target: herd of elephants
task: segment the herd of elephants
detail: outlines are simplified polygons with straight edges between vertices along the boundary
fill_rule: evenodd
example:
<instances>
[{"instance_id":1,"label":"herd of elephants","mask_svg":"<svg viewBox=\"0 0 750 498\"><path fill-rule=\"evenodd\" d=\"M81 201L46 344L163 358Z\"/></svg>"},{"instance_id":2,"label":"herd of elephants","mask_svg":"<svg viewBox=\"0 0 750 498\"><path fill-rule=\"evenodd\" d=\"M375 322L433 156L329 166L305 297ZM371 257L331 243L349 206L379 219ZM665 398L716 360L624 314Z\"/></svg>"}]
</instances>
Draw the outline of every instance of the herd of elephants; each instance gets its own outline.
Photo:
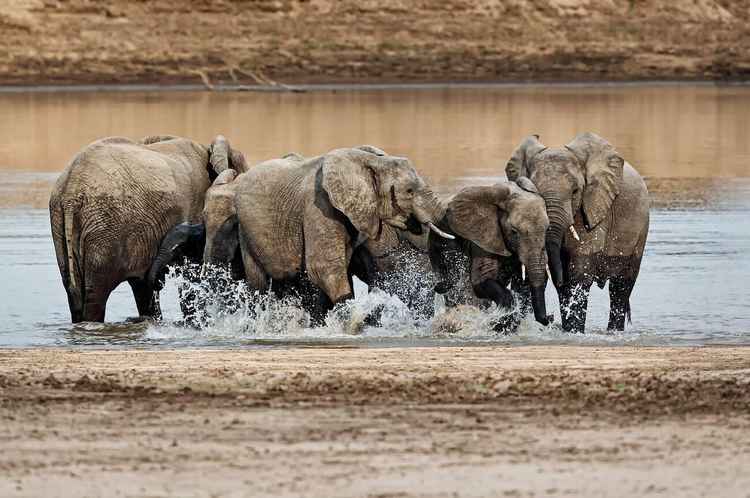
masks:
<instances>
[{"instance_id":1,"label":"herd of elephants","mask_svg":"<svg viewBox=\"0 0 750 498\"><path fill-rule=\"evenodd\" d=\"M186 262L222 266L251 289L297 296L314 323L320 323L334 306L353 297L353 275L370 286L396 295L417 313L431 313L435 294L443 294L447 306L470 302L514 309L510 319L495 328L511 332L524 314L531 310L536 320L545 325L552 321L545 304L545 288L549 278L558 292L563 330L584 331L590 286L609 284L610 307L608 329L623 330L630 313L630 296L639 271L649 225L649 201L645 182L607 140L593 133L582 133L562 148L546 147L535 134L524 138L504 167L508 180L491 185L464 187L446 198L435 194L410 161L369 145L334 150L313 158L293 153L249 167L242 153L220 135L208 146L177 136L152 136L139 141L118 137L103 138L81 149L58 178L49 205L55 251L73 322L104 321L107 299L122 281L130 284L140 316L160 319L159 293L169 266ZM186 317L201 304L185 292L180 302ZM426 268L433 281L408 276Z\"/></svg>"}]
</instances>

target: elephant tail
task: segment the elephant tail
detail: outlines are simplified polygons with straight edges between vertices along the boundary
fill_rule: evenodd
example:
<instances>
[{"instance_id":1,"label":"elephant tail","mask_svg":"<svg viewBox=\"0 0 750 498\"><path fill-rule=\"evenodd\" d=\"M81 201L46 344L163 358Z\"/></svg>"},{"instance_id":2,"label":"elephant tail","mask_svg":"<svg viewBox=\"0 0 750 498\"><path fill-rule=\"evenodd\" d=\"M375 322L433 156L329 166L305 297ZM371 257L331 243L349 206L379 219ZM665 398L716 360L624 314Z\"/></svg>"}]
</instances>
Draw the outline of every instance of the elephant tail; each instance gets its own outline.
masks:
<instances>
[{"instance_id":1,"label":"elephant tail","mask_svg":"<svg viewBox=\"0 0 750 498\"><path fill-rule=\"evenodd\" d=\"M68 205L61 211L62 234L63 241L55 241L56 249L58 249L58 262L63 280L67 292L71 318L74 323L82 320L84 304L83 295L83 277L81 269L81 260L79 239L76 232L75 222L77 218L75 206ZM53 233L55 229L55 216L53 212ZM63 254L59 254L61 248Z\"/></svg>"}]
</instances>

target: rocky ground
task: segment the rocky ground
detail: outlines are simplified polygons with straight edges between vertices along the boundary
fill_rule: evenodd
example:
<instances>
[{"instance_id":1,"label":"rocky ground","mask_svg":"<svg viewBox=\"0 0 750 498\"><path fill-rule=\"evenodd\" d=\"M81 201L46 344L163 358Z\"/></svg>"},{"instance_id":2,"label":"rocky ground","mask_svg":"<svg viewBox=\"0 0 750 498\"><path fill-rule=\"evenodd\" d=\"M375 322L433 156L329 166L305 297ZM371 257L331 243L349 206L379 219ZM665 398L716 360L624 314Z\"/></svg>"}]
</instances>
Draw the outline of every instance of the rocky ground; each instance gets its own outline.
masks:
<instances>
[{"instance_id":1,"label":"rocky ground","mask_svg":"<svg viewBox=\"0 0 750 498\"><path fill-rule=\"evenodd\" d=\"M343 496L399 497L414 496L748 496L750 449L750 348L713 348L473 347L469 348L343 349L310 348L212 351L126 351L4 350L0 359L0 497L65 496Z\"/></svg>"},{"instance_id":2,"label":"rocky ground","mask_svg":"<svg viewBox=\"0 0 750 498\"><path fill-rule=\"evenodd\" d=\"M485 81L582 81L662 79L748 79L750 71L750 0L696 0L688 2L649 0L447 0L441 1L383 0L6 0L0 15L0 84L163 83L229 84L406 82Z\"/></svg>"}]
</instances>

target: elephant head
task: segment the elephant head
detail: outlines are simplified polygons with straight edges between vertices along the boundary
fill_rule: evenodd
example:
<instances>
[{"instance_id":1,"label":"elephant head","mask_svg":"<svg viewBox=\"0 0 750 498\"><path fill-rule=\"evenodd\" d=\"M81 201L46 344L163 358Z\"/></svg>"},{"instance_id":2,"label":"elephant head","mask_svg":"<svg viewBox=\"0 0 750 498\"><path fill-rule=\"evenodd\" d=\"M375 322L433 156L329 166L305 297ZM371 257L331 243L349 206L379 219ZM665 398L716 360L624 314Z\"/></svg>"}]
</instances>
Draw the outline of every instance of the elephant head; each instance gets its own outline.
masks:
<instances>
[{"instance_id":1,"label":"elephant head","mask_svg":"<svg viewBox=\"0 0 750 498\"><path fill-rule=\"evenodd\" d=\"M506 166L506 174L511 181L526 175L544 198L549 219L549 227L546 239L546 245L553 282L558 289L563 285L563 270L561 254L565 234L569 231L574 238L579 239L573 225L575 216L580 210L585 227L589 230L594 228L609 215L614 198L618 195L623 173L624 160L607 141L595 134L588 132L577 136L563 148L547 148L540 141L538 135L532 135L524 139L515 151Z\"/></svg>"},{"instance_id":2,"label":"elephant head","mask_svg":"<svg viewBox=\"0 0 750 498\"><path fill-rule=\"evenodd\" d=\"M236 209L234 201L235 189L238 184L235 180L238 175L234 169L226 169L215 179L212 185L206 192L203 214L203 224L205 228L206 238L203 260L204 264L223 265L232 262L236 257L239 244L238 223Z\"/></svg>"},{"instance_id":3,"label":"elephant head","mask_svg":"<svg viewBox=\"0 0 750 498\"><path fill-rule=\"evenodd\" d=\"M358 148L334 150L323 157L321 185L326 192L333 207L345 215L363 239L379 239L383 223L399 229L420 233L421 224L428 226L442 237L453 238L435 225L445 215L441 204L435 194L418 174L410 161L405 158L387 155L381 150L371 146L362 146Z\"/></svg>"},{"instance_id":4,"label":"elephant head","mask_svg":"<svg viewBox=\"0 0 750 498\"><path fill-rule=\"evenodd\" d=\"M545 235L549 224L544 202L530 181L522 176L517 183L502 183L490 186L465 187L446 202L445 217L441 224L463 239L477 245L483 250L494 255L507 256L515 255L527 270L526 274L532 293L532 305L536 320L547 325L547 317L544 293L546 282L547 257L545 251ZM447 275L440 275L444 282ZM447 288L454 282L447 282Z\"/></svg>"}]
</instances>

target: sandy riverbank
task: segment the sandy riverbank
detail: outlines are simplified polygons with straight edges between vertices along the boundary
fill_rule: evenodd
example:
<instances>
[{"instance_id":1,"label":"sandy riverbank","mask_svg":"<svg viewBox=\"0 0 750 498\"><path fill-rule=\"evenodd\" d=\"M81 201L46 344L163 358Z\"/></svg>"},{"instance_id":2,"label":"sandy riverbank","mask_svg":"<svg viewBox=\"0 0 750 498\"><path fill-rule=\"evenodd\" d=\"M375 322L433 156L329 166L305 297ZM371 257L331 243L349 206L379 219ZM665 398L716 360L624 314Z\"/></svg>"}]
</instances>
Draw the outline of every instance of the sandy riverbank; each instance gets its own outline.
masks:
<instances>
[{"instance_id":1,"label":"sandy riverbank","mask_svg":"<svg viewBox=\"0 0 750 498\"><path fill-rule=\"evenodd\" d=\"M475 347L467 348L347 349L305 348L263 350L185 351L116 351L0 350L0 475L0 496L269 496L627 496L649 494L668 496L746 496L750 480L750 348L684 348Z\"/></svg>"},{"instance_id":2,"label":"sandy riverbank","mask_svg":"<svg viewBox=\"0 0 750 498\"><path fill-rule=\"evenodd\" d=\"M586 0L496 0L423 2L399 0L269 0L208 2L203 0L160 0L151 2L70 0L7 0L0 15L0 84L195 83L327 83L471 81L614 81L668 79L740 80L750 78L750 1L697 0L690 2L667 2L660 0L632 0L625 2L597 2Z\"/></svg>"}]
</instances>

